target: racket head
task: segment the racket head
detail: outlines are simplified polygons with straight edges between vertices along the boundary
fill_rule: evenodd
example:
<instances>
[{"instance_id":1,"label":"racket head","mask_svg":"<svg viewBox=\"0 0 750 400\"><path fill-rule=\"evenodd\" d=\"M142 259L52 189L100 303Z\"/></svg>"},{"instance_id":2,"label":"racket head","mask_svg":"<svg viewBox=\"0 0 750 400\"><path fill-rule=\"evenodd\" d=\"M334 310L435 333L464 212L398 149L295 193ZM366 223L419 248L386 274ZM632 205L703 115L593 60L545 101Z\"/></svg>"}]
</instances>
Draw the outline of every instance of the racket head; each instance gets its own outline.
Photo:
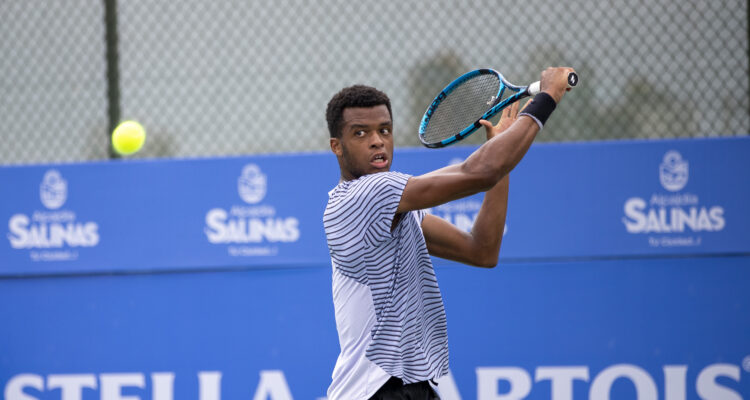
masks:
<instances>
[{"instance_id":1,"label":"racket head","mask_svg":"<svg viewBox=\"0 0 750 400\"><path fill-rule=\"evenodd\" d=\"M469 71L456 79L445 87L435 98L426 111L420 122L419 129L419 139L426 147L435 148L443 147L454 143L468 136L481 126L480 120L490 118L500 110L526 93L527 87L510 84L498 71L486 68ZM514 99L501 99L506 89L517 92Z\"/></svg>"}]
</instances>

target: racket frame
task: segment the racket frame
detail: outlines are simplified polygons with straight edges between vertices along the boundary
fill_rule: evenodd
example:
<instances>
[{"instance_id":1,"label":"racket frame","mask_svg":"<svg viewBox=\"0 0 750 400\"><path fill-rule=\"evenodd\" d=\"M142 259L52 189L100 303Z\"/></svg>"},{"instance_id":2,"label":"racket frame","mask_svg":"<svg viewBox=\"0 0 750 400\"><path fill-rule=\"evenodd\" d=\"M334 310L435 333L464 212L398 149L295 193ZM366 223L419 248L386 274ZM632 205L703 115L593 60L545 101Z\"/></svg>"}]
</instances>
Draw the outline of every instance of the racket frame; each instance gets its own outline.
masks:
<instances>
[{"instance_id":1,"label":"racket frame","mask_svg":"<svg viewBox=\"0 0 750 400\"><path fill-rule=\"evenodd\" d=\"M423 145L430 148L438 148L447 146L470 135L482 125L478 122L483 119L487 120L495 115L508 105L523 98L530 96L529 86L517 86L507 81L502 74L493 69L487 68L482 68L465 73L453 81L438 94L426 111L420 122L419 129L419 138ZM454 135L439 142L432 143L425 141L424 136L425 129L434 113L442 102L450 93L467 80L482 74L491 74L496 76L500 83L494 102L484 114L472 124L463 129ZM503 100L502 97L506 88L516 92Z\"/></svg>"}]
</instances>

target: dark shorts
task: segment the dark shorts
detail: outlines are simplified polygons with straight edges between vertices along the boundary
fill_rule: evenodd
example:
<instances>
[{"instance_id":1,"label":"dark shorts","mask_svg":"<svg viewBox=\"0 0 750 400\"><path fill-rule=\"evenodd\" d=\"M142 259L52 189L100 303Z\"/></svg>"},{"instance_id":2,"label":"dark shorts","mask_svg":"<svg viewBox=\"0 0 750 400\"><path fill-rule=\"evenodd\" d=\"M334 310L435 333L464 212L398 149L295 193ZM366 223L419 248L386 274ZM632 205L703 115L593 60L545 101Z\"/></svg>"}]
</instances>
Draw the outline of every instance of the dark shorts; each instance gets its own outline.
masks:
<instances>
[{"instance_id":1,"label":"dark shorts","mask_svg":"<svg viewBox=\"0 0 750 400\"><path fill-rule=\"evenodd\" d=\"M399 378L391 377L369 400L438 400L439 397L428 382L420 382L404 385L403 381Z\"/></svg>"}]
</instances>

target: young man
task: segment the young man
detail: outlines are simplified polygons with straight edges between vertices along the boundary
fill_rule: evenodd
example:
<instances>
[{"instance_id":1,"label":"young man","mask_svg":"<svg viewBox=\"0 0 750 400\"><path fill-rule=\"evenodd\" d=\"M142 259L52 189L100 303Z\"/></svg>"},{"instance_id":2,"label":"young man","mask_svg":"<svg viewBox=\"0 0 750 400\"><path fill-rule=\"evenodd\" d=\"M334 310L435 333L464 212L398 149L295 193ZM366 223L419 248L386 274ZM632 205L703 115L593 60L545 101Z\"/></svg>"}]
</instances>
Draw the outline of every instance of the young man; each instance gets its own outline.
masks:
<instances>
[{"instance_id":1,"label":"young man","mask_svg":"<svg viewBox=\"0 0 750 400\"><path fill-rule=\"evenodd\" d=\"M445 314L430 255L482 267L494 267L497 262L505 221L508 191L508 174L524 156L544 122L566 91L569 68L549 68L542 73L541 91L518 116L518 103L505 110L497 126L482 120L488 140L463 162L419 176L412 176L390 171L393 154L393 127L390 101L386 95L371 87L355 86L344 89L330 100L326 113L332 150L340 165L341 181L330 193L323 220L333 267L333 300L341 350L328 391L328 400L379 399L437 399L429 382L448 373L448 346ZM483 191L486 195L470 234L437 217L426 214L423 210Z\"/></svg>"}]
</instances>

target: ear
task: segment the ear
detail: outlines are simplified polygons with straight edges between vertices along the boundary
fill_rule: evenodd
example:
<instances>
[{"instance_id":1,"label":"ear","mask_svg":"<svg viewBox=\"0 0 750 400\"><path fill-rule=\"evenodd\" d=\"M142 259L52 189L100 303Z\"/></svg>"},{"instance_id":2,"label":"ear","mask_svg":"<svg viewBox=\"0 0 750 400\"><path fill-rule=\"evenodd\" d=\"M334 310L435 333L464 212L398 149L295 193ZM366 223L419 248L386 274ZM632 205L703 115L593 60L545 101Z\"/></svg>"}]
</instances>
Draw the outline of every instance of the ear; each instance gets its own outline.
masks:
<instances>
[{"instance_id":1,"label":"ear","mask_svg":"<svg viewBox=\"0 0 750 400\"><path fill-rule=\"evenodd\" d=\"M342 145L341 140L342 139L338 138L333 137L335 138L330 138L330 146L332 151L336 156L341 157L343 153Z\"/></svg>"}]
</instances>

